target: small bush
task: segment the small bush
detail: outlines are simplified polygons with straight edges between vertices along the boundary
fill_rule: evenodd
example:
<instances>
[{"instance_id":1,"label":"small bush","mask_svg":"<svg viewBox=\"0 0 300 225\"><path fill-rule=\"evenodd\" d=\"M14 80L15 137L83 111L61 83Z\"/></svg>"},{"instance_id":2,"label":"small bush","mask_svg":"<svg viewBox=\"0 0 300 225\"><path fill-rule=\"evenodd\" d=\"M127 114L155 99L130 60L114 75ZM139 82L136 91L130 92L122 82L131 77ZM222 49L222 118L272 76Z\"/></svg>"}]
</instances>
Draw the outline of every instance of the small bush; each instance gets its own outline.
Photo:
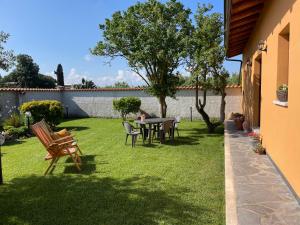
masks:
<instances>
[{"instance_id":1,"label":"small bush","mask_svg":"<svg viewBox=\"0 0 300 225\"><path fill-rule=\"evenodd\" d=\"M24 126L24 121L22 116L16 113L13 113L10 117L5 120L3 124L5 128L9 126L17 128L22 126L23 124Z\"/></svg>"},{"instance_id":2,"label":"small bush","mask_svg":"<svg viewBox=\"0 0 300 225\"><path fill-rule=\"evenodd\" d=\"M14 136L18 138L26 135L28 130L29 129L25 126L17 127L8 126L3 129L5 129L5 133L11 136Z\"/></svg>"},{"instance_id":3,"label":"small bush","mask_svg":"<svg viewBox=\"0 0 300 225\"><path fill-rule=\"evenodd\" d=\"M45 100L43 101L32 101L24 103L20 108L21 112L26 113L24 112L30 111L32 115L33 119L33 122L37 122L43 119L45 119L47 123L51 125L51 126L55 126L59 124L63 117L63 108L61 102L54 100Z\"/></svg>"},{"instance_id":4,"label":"small bush","mask_svg":"<svg viewBox=\"0 0 300 225\"><path fill-rule=\"evenodd\" d=\"M125 120L127 115L130 113L137 113L139 110L141 105L141 101L139 98L135 97L122 97L122 98L114 100L113 101L113 108L119 112L124 120Z\"/></svg>"}]
</instances>

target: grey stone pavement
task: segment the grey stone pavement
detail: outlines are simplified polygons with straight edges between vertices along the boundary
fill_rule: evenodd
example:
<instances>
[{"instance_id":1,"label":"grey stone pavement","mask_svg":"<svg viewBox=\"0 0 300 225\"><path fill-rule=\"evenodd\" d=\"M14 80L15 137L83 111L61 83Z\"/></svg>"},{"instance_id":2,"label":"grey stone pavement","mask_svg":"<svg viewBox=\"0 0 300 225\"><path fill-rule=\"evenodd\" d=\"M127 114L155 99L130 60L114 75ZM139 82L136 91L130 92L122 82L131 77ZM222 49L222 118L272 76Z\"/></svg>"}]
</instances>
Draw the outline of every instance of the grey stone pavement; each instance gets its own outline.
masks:
<instances>
[{"instance_id":1,"label":"grey stone pavement","mask_svg":"<svg viewBox=\"0 0 300 225\"><path fill-rule=\"evenodd\" d=\"M226 201L226 225L300 225L300 208L299 204L287 185L270 160L267 155L258 155L253 150L255 143L253 139L242 132L235 130L233 121L226 121L225 127L225 179Z\"/></svg>"}]
</instances>

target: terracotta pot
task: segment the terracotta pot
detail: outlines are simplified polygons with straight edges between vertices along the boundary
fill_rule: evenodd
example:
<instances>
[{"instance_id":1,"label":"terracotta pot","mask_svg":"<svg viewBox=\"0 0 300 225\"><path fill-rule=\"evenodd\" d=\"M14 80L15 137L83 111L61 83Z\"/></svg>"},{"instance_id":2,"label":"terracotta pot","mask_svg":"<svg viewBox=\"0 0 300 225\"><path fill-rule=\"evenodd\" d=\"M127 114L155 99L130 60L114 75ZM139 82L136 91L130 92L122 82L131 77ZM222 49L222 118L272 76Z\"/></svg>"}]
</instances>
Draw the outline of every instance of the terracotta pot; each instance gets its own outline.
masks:
<instances>
[{"instance_id":1,"label":"terracotta pot","mask_svg":"<svg viewBox=\"0 0 300 225\"><path fill-rule=\"evenodd\" d=\"M241 117L237 117L234 119L235 125L237 130L243 130L243 126L244 118L243 116L239 116Z\"/></svg>"}]
</instances>

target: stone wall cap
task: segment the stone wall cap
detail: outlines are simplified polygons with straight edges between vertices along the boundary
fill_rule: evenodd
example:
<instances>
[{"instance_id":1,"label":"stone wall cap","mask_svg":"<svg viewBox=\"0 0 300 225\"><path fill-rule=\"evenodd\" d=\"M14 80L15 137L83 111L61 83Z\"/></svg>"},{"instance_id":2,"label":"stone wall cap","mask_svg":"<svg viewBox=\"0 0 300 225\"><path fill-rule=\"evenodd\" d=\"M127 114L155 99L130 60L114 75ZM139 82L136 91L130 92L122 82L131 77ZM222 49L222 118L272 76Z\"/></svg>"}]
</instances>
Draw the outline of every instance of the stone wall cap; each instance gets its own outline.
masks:
<instances>
[{"instance_id":1,"label":"stone wall cap","mask_svg":"<svg viewBox=\"0 0 300 225\"><path fill-rule=\"evenodd\" d=\"M130 88L105 88L85 89L58 89L60 88L55 89L51 89L33 88L0 88L0 92L60 92L69 91L76 92L89 91L93 92L102 91L136 91L145 90L145 87L132 87ZM195 86L180 86L176 88L178 89L176 90L194 90L195 88ZM229 85L225 88L241 88L241 86L239 85Z\"/></svg>"}]
</instances>

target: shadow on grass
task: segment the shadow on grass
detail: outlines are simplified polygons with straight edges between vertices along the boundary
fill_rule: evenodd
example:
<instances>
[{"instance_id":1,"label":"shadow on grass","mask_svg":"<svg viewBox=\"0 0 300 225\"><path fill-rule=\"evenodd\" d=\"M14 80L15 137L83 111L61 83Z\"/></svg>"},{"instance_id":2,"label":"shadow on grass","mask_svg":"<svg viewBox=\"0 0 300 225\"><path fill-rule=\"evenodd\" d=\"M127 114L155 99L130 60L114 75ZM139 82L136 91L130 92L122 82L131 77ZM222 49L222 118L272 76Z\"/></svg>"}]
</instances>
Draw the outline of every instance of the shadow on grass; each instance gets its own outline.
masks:
<instances>
[{"instance_id":1,"label":"shadow on grass","mask_svg":"<svg viewBox=\"0 0 300 225\"><path fill-rule=\"evenodd\" d=\"M95 173L96 169L96 166L99 164L108 164L108 162L104 161L97 162L97 164L95 163L95 159L96 155L82 155L84 156L80 156L82 163L81 167L82 171L80 171L80 174L89 175ZM78 174L78 170L76 168L73 163L73 161L70 157L68 158L67 158L65 162L68 163L72 163L72 164L65 166L64 173L67 174Z\"/></svg>"},{"instance_id":2,"label":"shadow on grass","mask_svg":"<svg viewBox=\"0 0 300 225\"><path fill-rule=\"evenodd\" d=\"M173 144L167 135L165 142L161 145L159 139L157 138L154 139L150 145L147 140L145 140L145 144L143 145L140 143L138 144L149 148L159 148L163 147L163 145L177 146L192 145L197 145L201 143L201 139L203 138L210 137L223 137L224 133L224 131L223 127L220 127L216 128L215 133L209 133L207 129L205 128L199 128L185 129L181 129L178 131L185 134L183 135L178 137L175 133L175 138Z\"/></svg>"},{"instance_id":3,"label":"shadow on grass","mask_svg":"<svg viewBox=\"0 0 300 225\"><path fill-rule=\"evenodd\" d=\"M5 142L3 146L9 146L23 144L25 141L21 139L15 139L17 140L7 141Z\"/></svg>"},{"instance_id":4,"label":"shadow on grass","mask_svg":"<svg viewBox=\"0 0 300 225\"><path fill-rule=\"evenodd\" d=\"M126 179L101 178L94 176L84 177L79 175L75 176L62 175L60 176L49 176L43 177L31 176L13 179L10 184L0 187L0 209L1 215L0 224L32 224L39 225L65 224L63 225L73 224L80 225L92 224L135 225L146 225L171 224L175 225L188 224L209 224L215 213L209 209L195 206L191 203L183 202L179 196L183 195L187 190L174 187L166 189L161 179L149 176L145 177L139 177L137 176ZM159 188L160 185L164 186L163 190Z\"/></svg>"},{"instance_id":5,"label":"shadow on grass","mask_svg":"<svg viewBox=\"0 0 300 225\"><path fill-rule=\"evenodd\" d=\"M53 130L58 131L62 129L67 129L69 131L80 131L90 129L89 127L81 126L65 126L61 127L57 127Z\"/></svg>"}]
</instances>

